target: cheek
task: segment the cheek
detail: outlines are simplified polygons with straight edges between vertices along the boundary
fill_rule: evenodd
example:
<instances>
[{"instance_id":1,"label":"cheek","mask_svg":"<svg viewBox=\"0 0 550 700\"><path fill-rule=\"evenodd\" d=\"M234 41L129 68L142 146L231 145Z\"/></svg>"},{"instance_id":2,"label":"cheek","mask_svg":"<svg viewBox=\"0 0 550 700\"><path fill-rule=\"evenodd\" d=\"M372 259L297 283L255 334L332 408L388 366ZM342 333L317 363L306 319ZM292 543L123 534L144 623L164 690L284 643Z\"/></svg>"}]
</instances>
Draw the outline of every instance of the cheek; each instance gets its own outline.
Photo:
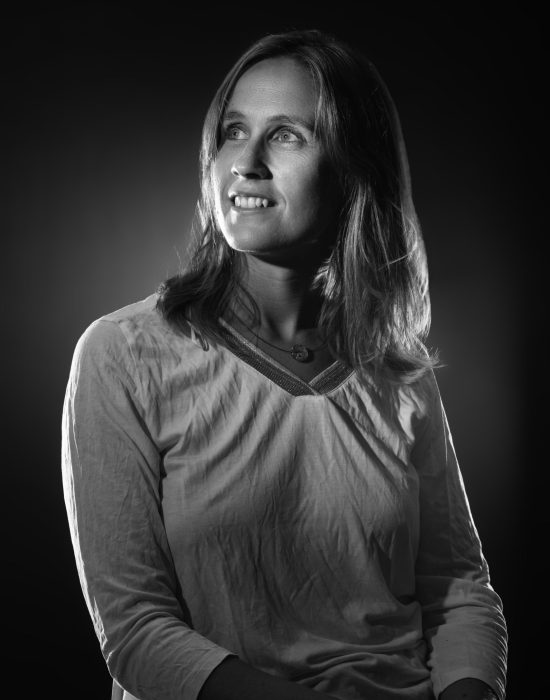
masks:
<instances>
[{"instance_id":1,"label":"cheek","mask_svg":"<svg viewBox=\"0 0 550 700\"><path fill-rule=\"evenodd\" d=\"M228 188L226 180L228 179L224 175L223 163L218 158L213 165L211 177L211 187L214 197L214 202L217 215L219 216L222 210L222 204L224 200L224 194Z\"/></svg>"},{"instance_id":2,"label":"cheek","mask_svg":"<svg viewBox=\"0 0 550 700\"><path fill-rule=\"evenodd\" d=\"M339 217L343 203L343 197L341 187L339 183L337 175L333 168L325 162L322 166L319 172L316 184L316 188L319 205L319 210L321 215L328 225L332 225Z\"/></svg>"},{"instance_id":3,"label":"cheek","mask_svg":"<svg viewBox=\"0 0 550 700\"><path fill-rule=\"evenodd\" d=\"M295 214L302 218L313 219L320 223L326 222L328 226L332 221L334 212L339 207L338 189L334 186L332 178L321 168L305 173L295 181L295 187L294 191L297 195L294 200L295 204Z\"/></svg>"}]
</instances>

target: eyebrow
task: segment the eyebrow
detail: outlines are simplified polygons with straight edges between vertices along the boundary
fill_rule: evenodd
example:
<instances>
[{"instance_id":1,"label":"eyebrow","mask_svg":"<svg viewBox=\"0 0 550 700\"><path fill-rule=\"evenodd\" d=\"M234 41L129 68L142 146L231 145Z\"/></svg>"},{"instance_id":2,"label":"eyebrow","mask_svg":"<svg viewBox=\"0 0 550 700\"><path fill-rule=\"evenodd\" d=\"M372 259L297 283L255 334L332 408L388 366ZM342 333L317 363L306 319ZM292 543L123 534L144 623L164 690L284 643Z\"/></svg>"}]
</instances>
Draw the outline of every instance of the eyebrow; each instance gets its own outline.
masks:
<instances>
[{"instance_id":1,"label":"eyebrow","mask_svg":"<svg viewBox=\"0 0 550 700\"><path fill-rule=\"evenodd\" d=\"M314 124L306 120L297 115L287 114L280 113L282 114L271 115L267 120L268 123L281 122L287 122L299 125L313 133L315 131ZM222 122L224 122L235 119L242 119L246 120L246 115L241 112L232 110L227 112L223 115Z\"/></svg>"}]
</instances>

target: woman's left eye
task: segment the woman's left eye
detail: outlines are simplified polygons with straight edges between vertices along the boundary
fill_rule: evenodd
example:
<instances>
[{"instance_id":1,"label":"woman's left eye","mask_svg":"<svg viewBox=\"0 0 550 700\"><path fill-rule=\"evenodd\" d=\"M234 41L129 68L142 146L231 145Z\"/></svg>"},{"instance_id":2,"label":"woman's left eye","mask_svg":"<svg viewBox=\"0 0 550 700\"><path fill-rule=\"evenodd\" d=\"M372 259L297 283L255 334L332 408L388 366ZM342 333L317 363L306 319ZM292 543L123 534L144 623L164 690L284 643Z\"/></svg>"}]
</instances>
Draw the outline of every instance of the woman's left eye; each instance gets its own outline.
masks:
<instances>
[{"instance_id":1,"label":"woman's left eye","mask_svg":"<svg viewBox=\"0 0 550 700\"><path fill-rule=\"evenodd\" d=\"M281 129L274 134L274 139L282 143L291 143L298 142L302 140L300 136L294 132L290 130L286 129Z\"/></svg>"}]
</instances>

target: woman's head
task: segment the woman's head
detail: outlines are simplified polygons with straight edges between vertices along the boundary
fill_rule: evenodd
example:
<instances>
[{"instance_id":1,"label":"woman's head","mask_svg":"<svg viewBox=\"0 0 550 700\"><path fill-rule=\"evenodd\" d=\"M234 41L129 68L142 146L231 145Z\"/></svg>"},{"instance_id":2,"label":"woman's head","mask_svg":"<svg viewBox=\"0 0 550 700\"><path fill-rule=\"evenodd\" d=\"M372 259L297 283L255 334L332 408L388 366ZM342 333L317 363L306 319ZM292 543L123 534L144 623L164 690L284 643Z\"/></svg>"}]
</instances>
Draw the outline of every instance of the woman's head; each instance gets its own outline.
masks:
<instances>
[{"instance_id":1,"label":"woman's head","mask_svg":"<svg viewBox=\"0 0 550 700\"><path fill-rule=\"evenodd\" d=\"M231 248L277 262L303 267L305 260L313 266L327 256L325 241L332 238L337 227L341 201L337 177L316 129L317 93L309 71L293 58L284 56L261 60L246 70L237 81L229 96L221 117L219 142L205 181L208 196L213 192L215 224Z\"/></svg>"},{"instance_id":2,"label":"woman's head","mask_svg":"<svg viewBox=\"0 0 550 700\"><path fill-rule=\"evenodd\" d=\"M430 364L420 338L428 331L430 315L425 252L411 197L407 159L396 109L385 85L371 63L344 43L314 29L267 36L255 43L233 66L217 91L205 119L201 151L201 193L195 231L198 240L190 271L178 280L165 287L160 305L167 317L177 320L178 309L211 335L215 335L216 319L234 296L247 296L240 283L244 252L260 252L251 248L252 232L272 224L281 210L269 205L290 197L283 233L299 234L325 256L318 261L316 285L323 302L319 325L333 342L333 351L352 365L392 366L399 375L413 377ZM274 125L284 131L268 130L268 117L282 115L291 108L305 118L306 126L302 134L315 148L296 147L283 119ZM272 171L286 162L287 172L298 176L299 195L296 200ZM259 211L236 211L231 198L242 189L242 195L258 195ZM308 167L301 176L292 163L300 151L309 155ZM298 204L313 201L312 217L300 223ZM262 92L273 102L266 108L261 98ZM250 199L239 210L256 204ZM279 113L277 99L285 103Z\"/></svg>"},{"instance_id":3,"label":"woman's head","mask_svg":"<svg viewBox=\"0 0 550 700\"><path fill-rule=\"evenodd\" d=\"M208 208L213 204L212 167L224 138L223 119L236 86L243 75L261 61L285 58L295 62L310 75L314 97L314 129L339 179L348 201L352 199L356 190L368 184L374 198L398 201L408 188L408 173L397 112L388 91L376 69L368 60L339 41L321 32L310 30L267 36L261 39L242 55L224 79L211 104L205 120L201 153L201 171L204 200Z\"/></svg>"},{"instance_id":4,"label":"woman's head","mask_svg":"<svg viewBox=\"0 0 550 700\"><path fill-rule=\"evenodd\" d=\"M206 215L213 215L213 197L212 168L224 138L223 119L236 86L243 75L261 61L285 58L297 63L310 77L314 99L314 121L315 135L320 141L339 179L348 200L352 199L355 191L368 183L375 197L397 200L407 187L407 168L402 149L402 138L396 111L390 96L376 69L368 60L339 41L321 32L311 30L292 32L264 37L243 54L226 76L215 96L205 119L201 152L202 189Z\"/></svg>"}]
</instances>

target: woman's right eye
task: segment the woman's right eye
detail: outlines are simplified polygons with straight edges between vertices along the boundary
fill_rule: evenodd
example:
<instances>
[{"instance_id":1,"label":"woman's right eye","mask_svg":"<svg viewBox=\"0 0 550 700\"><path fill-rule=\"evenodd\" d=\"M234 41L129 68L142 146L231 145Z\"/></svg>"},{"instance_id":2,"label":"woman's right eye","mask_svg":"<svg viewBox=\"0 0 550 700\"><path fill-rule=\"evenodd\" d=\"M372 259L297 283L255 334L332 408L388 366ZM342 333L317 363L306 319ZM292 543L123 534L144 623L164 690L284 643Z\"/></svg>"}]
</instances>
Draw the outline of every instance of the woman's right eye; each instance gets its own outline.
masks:
<instances>
[{"instance_id":1,"label":"woman's right eye","mask_svg":"<svg viewBox=\"0 0 550 700\"><path fill-rule=\"evenodd\" d=\"M225 127L224 131L226 140L241 140L246 138L246 134L242 127L235 125L230 125Z\"/></svg>"}]
</instances>

